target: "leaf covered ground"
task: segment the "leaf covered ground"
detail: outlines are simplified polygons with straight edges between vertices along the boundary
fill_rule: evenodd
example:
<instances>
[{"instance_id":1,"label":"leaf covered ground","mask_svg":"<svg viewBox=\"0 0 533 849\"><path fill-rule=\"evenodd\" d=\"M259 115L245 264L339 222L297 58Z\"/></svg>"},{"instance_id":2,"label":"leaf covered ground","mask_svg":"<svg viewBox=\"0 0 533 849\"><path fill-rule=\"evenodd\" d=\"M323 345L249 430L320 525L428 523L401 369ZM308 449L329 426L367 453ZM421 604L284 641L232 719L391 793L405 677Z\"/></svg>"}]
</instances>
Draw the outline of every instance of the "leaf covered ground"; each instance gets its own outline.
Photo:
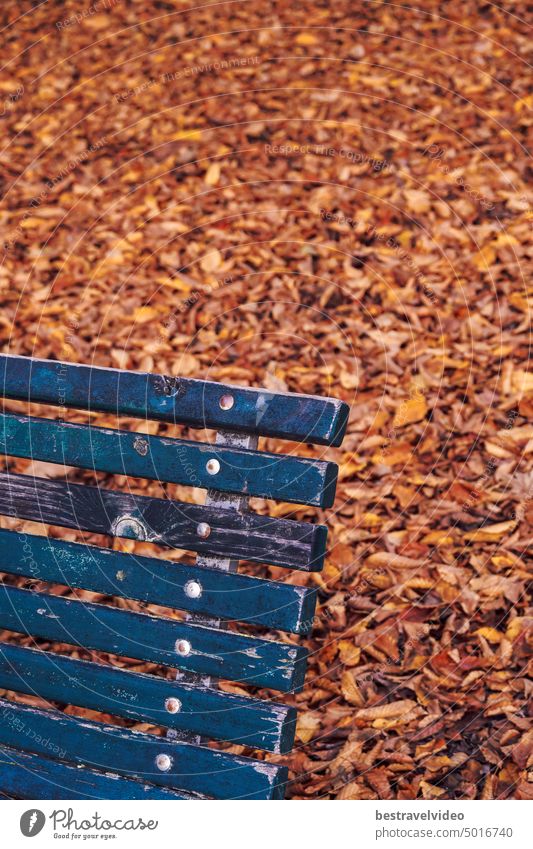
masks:
<instances>
[{"instance_id":1,"label":"leaf covered ground","mask_svg":"<svg viewBox=\"0 0 533 849\"><path fill-rule=\"evenodd\" d=\"M527 62L531 33L526 4L422 3L231 2L195 7L187 2L20 2L2 4L0 203L0 336L5 352L340 397L353 405L347 437L340 451L264 440L263 448L337 460L341 466L335 510L325 512L253 499L258 512L329 523L330 555L323 574L309 577L265 567L268 577L318 585L320 596L305 690L292 698L301 711L289 795L294 798L383 799L532 798L530 577L533 509L533 379L530 372L532 212L530 187L531 79ZM203 491L98 474L107 486L198 501ZM200 438L212 435L127 419L126 428ZM9 468L57 478L62 468L18 460ZM148 544L115 541L119 549L153 554ZM53 537L113 543L54 528ZM42 533L42 526L2 519L1 525ZM58 593L111 602L94 594L62 588ZM152 665L113 659L130 668L157 671ZM71 471L69 479L90 482L95 474ZM117 426L114 417L99 415L90 421ZM93 658L93 653L62 646L71 655ZM30 645L31 639L5 633L6 639ZM72 421L88 421L87 414L69 413Z\"/></svg>"}]
</instances>

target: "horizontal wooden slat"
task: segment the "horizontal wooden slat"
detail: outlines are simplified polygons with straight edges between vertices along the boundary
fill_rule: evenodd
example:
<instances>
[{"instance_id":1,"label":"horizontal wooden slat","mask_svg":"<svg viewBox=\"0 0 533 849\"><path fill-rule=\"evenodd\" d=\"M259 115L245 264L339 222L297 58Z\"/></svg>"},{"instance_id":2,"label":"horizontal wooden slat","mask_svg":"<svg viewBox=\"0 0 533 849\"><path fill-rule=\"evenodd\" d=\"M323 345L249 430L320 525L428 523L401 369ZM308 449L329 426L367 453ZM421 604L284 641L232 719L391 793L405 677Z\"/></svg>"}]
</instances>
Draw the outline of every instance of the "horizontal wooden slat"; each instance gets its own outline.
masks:
<instances>
[{"instance_id":1,"label":"horizontal wooden slat","mask_svg":"<svg viewBox=\"0 0 533 849\"><path fill-rule=\"evenodd\" d=\"M8 455L113 473L229 492L325 507L333 505L337 476L337 467L334 463L243 449L219 446L39 418L0 414L0 451ZM213 461L218 462L219 470L213 469Z\"/></svg>"},{"instance_id":2,"label":"horizontal wooden slat","mask_svg":"<svg viewBox=\"0 0 533 849\"><path fill-rule=\"evenodd\" d=\"M287 768L210 749L169 740L142 733L66 716L57 711L43 711L0 700L0 744L29 751L49 757L52 746L64 751L63 756L54 756L101 770L110 770L160 786L201 793L220 799L282 799L287 778ZM164 771L157 768L158 759L162 756L167 756L168 769Z\"/></svg>"},{"instance_id":3,"label":"horizontal wooden slat","mask_svg":"<svg viewBox=\"0 0 533 849\"><path fill-rule=\"evenodd\" d=\"M0 627L21 633L166 665L220 678L249 683L286 692L301 689L304 680L307 651L303 647L284 644L162 617L122 610L105 605L79 601L7 586L3 583L0 587ZM188 654L179 653L176 646L179 641L187 641L189 648Z\"/></svg>"},{"instance_id":4,"label":"horizontal wooden slat","mask_svg":"<svg viewBox=\"0 0 533 849\"><path fill-rule=\"evenodd\" d=\"M124 597L219 618L250 623L301 634L307 633L312 627L316 605L317 590L249 576L143 556L127 554L107 549L0 529L0 571L115 596ZM190 596L191 588L200 590L199 597Z\"/></svg>"},{"instance_id":5,"label":"horizontal wooden slat","mask_svg":"<svg viewBox=\"0 0 533 849\"><path fill-rule=\"evenodd\" d=\"M65 800L167 800L171 801L188 800L196 798L189 794L140 782L111 773L105 774L98 771L69 764L4 746L0 746L0 793L14 799Z\"/></svg>"},{"instance_id":6,"label":"horizontal wooden slat","mask_svg":"<svg viewBox=\"0 0 533 849\"><path fill-rule=\"evenodd\" d=\"M97 663L68 658L61 655L4 643L0 643L0 688L12 690L59 702L81 706L131 719L149 722L177 730L187 730L201 735L278 753L287 753L292 749L297 712L292 707L221 692L216 689L185 685L151 675L137 673ZM175 701L169 707L179 706L179 710L173 712L167 708L169 698Z\"/></svg>"},{"instance_id":7,"label":"horizontal wooden slat","mask_svg":"<svg viewBox=\"0 0 533 849\"><path fill-rule=\"evenodd\" d=\"M4 397L75 408L106 412L175 423L183 423L195 427L236 431L320 444L340 445L345 432L349 409L347 404L339 400L314 396L272 392L193 379L140 373L2 354L0 358L0 388ZM234 401L228 409L221 408L221 399L229 395Z\"/></svg>"},{"instance_id":8,"label":"horizontal wooden slat","mask_svg":"<svg viewBox=\"0 0 533 849\"><path fill-rule=\"evenodd\" d=\"M249 560L310 571L319 571L323 566L327 533L327 527L265 516L136 495L94 487L9 473L0 473L0 514L115 536L143 540L170 547ZM208 525L211 533L205 538L199 535L199 525Z\"/></svg>"}]
</instances>

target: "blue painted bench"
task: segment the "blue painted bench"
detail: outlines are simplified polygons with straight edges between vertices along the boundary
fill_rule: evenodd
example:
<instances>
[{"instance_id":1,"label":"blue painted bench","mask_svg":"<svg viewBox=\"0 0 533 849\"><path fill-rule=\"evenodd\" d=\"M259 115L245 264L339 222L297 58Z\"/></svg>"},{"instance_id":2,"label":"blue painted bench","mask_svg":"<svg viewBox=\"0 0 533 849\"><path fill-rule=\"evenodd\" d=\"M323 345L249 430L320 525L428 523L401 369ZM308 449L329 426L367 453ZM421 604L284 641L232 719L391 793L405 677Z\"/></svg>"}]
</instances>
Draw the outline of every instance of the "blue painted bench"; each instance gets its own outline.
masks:
<instances>
[{"instance_id":1,"label":"blue painted bench","mask_svg":"<svg viewBox=\"0 0 533 849\"><path fill-rule=\"evenodd\" d=\"M0 632L0 690L38 697L51 705L43 710L14 697L0 699L0 793L8 798L89 799L283 798L288 768L271 761L237 755L207 743L216 740L279 754L289 753L294 741L296 710L270 699L221 691L217 678L285 693L303 688L307 652L292 635L308 634L314 618L316 590L237 572L239 559L312 572L323 568L327 529L321 525L260 515L248 510L248 498L257 497L323 508L333 505L338 468L331 462L257 451L258 436L337 446L342 440L347 423L348 405L330 398L270 392L203 381L0 355L0 391L4 398L217 430L215 445L5 412L0 414L0 451L3 455L128 476L207 489L204 506L69 482L65 474L51 480L12 472L7 458L0 474L0 514L7 517L151 543L196 554L195 562L178 562L6 529L0 530ZM163 736L76 717L62 710L68 704L165 729ZM166 608L166 615L131 610L125 599ZM173 669L147 674L128 669L135 660ZM109 596L107 604L76 598L79 589ZM269 640L248 626L283 632L288 636ZM57 643L77 647L81 659L57 652ZM244 634L227 627L229 622L245 623ZM48 583L47 591L34 589L36 581Z\"/></svg>"}]
</instances>

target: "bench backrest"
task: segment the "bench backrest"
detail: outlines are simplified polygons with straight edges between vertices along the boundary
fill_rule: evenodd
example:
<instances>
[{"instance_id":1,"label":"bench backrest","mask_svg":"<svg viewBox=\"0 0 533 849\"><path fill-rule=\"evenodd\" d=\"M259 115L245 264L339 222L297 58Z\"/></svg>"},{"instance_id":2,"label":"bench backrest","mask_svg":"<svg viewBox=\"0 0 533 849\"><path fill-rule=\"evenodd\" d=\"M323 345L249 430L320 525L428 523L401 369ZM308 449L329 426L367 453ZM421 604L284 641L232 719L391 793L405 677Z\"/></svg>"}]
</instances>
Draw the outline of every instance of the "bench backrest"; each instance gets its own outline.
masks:
<instances>
[{"instance_id":1,"label":"bench backrest","mask_svg":"<svg viewBox=\"0 0 533 849\"><path fill-rule=\"evenodd\" d=\"M293 745L296 717L293 707L217 689L216 678L288 693L302 689L307 653L292 636L274 640L257 635L248 625L294 635L307 633L313 624L316 590L236 572L239 559L307 571L320 571L325 559L327 529L322 525L255 514L247 509L250 495L322 508L333 505L338 467L329 462L256 450L259 435L327 445L340 445L346 427L348 406L334 399L279 393L194 380L0 355L0 391L3 398L219 430L216 445L4 412L0 416L0 451L7 456L207 489L205 505L103 488L5 471L0 472L0 515L115 537L139 540L198 554L195 564L133 554L10 530L0 530L0 572L58 586L52 592L17 586L5 578L0 591L0 629L28 636L0 646L0 688L169 729L165 738L0 699L0 791L35 798L40 789L53 787L51 798L181 798L196 794L217 798L281 798L287 779L286 767L203 746L208 737L270 752L286 754ZM178 670L175 680L131 670L136 660ZM65 598L65 586L114 598L112 605L86 600L87 592ZM50 650L49 642L81 647L87 661ZM163 614L137 612L127 600L167 608ZM227 621L246 623L246 634L226 629ZM110 785L109 770L120 773L120 791Z\"/></svg>"}]
</instances>

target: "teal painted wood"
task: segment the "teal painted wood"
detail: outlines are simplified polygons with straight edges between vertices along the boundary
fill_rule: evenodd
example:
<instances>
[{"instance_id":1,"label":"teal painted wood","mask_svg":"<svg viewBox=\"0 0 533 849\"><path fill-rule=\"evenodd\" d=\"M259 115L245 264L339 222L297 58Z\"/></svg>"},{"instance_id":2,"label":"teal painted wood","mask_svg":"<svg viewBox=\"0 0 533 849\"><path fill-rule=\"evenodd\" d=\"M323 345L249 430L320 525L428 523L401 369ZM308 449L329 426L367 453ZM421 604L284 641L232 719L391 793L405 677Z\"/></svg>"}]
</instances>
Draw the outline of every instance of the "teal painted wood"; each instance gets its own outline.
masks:
<instances>
[{"instance_id":1,"label":"teal painted wood","mask_svg":"<svg viewBox=\"0 0 533 849\"><path fill-rule=\"evenodd\" d=\"M57 711L43 711L0 700L0 744L33 752L39 755L50 756L53 750L54 757L105 771L112 771L156 785L204 794L219 799L278 799L283 797L288 773L285 767L150 735L67 716ZM163 770L157 765L169 767Z\"/></svg>"},{"instance_id":2,"label":"teal painted wood","mask_svg":"<svg viewBox=\"0 0 533 849\"><path fill-rule=\"evenodd\" d=\"M2 746L0 746L0 794L15 799L64 800L161 800L176 801L196 798L189 794L152 785L116 775L103 773Z\"/></svg>"},{"instance_id":3,"label":"teal painted wood","mask_svg":"<svg viewBox=\"0 0 533 849\"><path fill-rule=\"evenodd\" d=\"M144 540L165 546L282 566L309 571L319 571L323 566L327 534L327 527L214 507L202 506L76 484L21 475L0 473L0 514L114 536ZM209 536L201 536L199 531L208 526Z\"/></svg>"},{"instance_id":4,"label":"teal painted wood","mask_svg":"<svg viewBox=\"0 0 533 849\"><path fill-rule=\"evenodd\" d=\"M0 529L0 571L119 597L124 597L219 618L266 626L274 629L304 634L311 629L316 609L317 589L296 586L254 577L150 557L128 554L98 547ZM199 597L191 597L191 593L200 590Z\"/></svg>"},{"instance_id":5,"label":"teal painted wood","mask_svg":"<svg viewBox=\"0 0 533 849\"><path fill-rule=\"evenodd\" d=\"M293 707L225 693L215 689L183 685L174 680L129 671L88 661L83 661L44 651L4 643L0 643L0 688L38 696L45 699L81 706L135 720L149 722L177 730L186 730L205 736L255 748L282 754L291 751L294 740L296 712Z\"/></svg>"},{"instance_id":6,"label":"teal painted wood","mask_svg":"<svg viewBox=\"0 0 533 849\"><path fill-rule=\"evenodd\" d=\"M0 584L0 628L61 642L162 664L224 679L249 683L285 692L300 690L303 685L307 653L305 648L242 635L237 633L187 623L164 617L126 611L100 604L72 600Z\"/></svg>"},{"instance_id":7,"label":"teal painted wood","mask_svg":"<svg viewBox=\"0 0 533 849\"><path fill-rule=\"evenodd\" d=\"M324 507L330 507L334 501L338 467L333 463L243 449L230 448L131 432L0 413L0 451L8 455L101 471L205 488L215 488L220 491ZM209 461L213 473L208 472Z\"/></svg>"},{"instance_id":8,"label":"teal painted wood","mask_svg":"<svg viewBox=\"0 0 533 849\"><path fill-rule=\"evenodd\" d=\"M0 388L4 397L95 411L101 411L198 427L249 433L320 444L339 445L345 433L349 410L348 404L338 400L305 395L277 393L192 379L130 372L93 366L48 361L2 354L0 358ZM226 397L233 399L230 407L221 400Z\"/></svg>"}]
</instances>

